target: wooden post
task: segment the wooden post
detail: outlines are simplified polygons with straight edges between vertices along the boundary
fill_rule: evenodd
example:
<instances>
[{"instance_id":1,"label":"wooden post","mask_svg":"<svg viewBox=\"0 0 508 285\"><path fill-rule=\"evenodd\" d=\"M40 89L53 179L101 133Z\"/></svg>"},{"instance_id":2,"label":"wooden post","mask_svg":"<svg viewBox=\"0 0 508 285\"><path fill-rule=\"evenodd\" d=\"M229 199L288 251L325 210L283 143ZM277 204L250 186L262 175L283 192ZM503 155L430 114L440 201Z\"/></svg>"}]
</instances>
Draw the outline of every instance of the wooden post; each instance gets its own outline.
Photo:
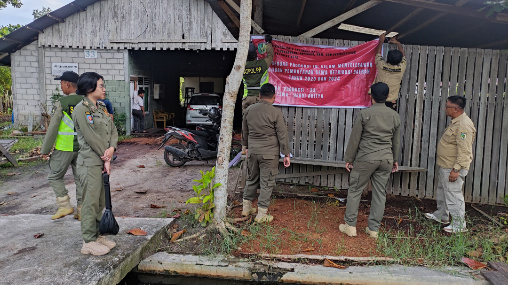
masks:
<instances>
[{"instance_id":1,"label":"wooden post","mask_svg":"<svg viewBox=\"0 0 508 285\"><path fill-rule=\"evenodd\" d=\"M240 30L236 56L234 64L230 74L227 78L223 102L223 110L220 135L219 139L218 154L216 165L215 182L222 185L215 189L214 198L215 206L214 215L214 220L216 225L221 231L225 229L224 222L226 218L227 195L228 176L231 144L234 112L235 104L239 87L243 76L247 56L250 37L252 1L248 0L241 1L240 14Z\"/></svg>"},{"instance_id":2,"label":"wooden post","mask_svg":"<svg viewBox=\"0 0 508 285\"><path fill-rule=\"evenodd\" d=\"M254 13L253 18L254 22L258 24L262 29L263 25L263 0L253 0L253 7Z\"/></svg>"}]
</instances>

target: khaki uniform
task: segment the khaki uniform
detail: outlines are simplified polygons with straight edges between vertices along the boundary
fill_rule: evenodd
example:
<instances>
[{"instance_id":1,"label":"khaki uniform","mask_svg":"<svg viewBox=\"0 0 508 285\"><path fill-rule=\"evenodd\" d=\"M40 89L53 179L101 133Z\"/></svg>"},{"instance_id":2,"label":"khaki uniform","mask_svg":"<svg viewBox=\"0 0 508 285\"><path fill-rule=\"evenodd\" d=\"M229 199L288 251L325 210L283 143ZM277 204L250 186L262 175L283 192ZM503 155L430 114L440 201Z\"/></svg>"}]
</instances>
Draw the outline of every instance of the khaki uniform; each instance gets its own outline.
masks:
<instances>
[{"instance_id":1,"label":"khaki uniform","mask_svg":"<svg viewBox=\"0 0 508 285\"><path fill-rule=\"evenodd\" d=\"M83 201L81 217L81 223L82 235L85 242L95 241L99 233L99 225L102 211L105 206L104 186L102 178L102 172L104 164L101 158L108 147L112 147L116 148L118 140L117 130L103 102L98 101L96 107L86 96L81 103L77 105L73 114L73 119L77 132L80 148L77 161L80 180L84 187L83 194Z\"/></svg>"},{"instance_id":2,"label":"khaki uniform","mask_svg":"<svg viewBox=\"0 0 508 285\"><path fill-rule=\"evenodd\" d=\"M258 199L258 206L267 209L270 203L270 198L278 171L279 157L281 153L287 156L290 154L287 129L282 112L265 100L260 100L260 102L249 107L245 112L242 131L242 144L248 148L247 163L247 168L248 174L246 186L244 192L243 199L251 201L254 200L257 189L260 188L260 195Z\"/></svg>"},{"instance_id":3,"label":"khaki uniform","mask_svg":"<svg viewBox=\"0 0 508 285\"><path fill-rule=\"evenodd\" d=\"M242 114L244 114L246 109L251 105L259 102L259 92L261 86L269 81L268 74L268 69L272 62L274 54L272 44L268 43L266 46L266 50L267 56L263 59L259 60L247 61L246 64L243 77L244 91L242 102Z\"/></svg>"},{"instance_id":4,"label":"khaki uniform","mask_svg":"<svg viewBox=\"0 0 508 285\"><path fill-rule=\"evenodd\" d=\"M407 65L405 56L403 57L401 62L397 65L392 65L386 62L383 58L381 54L377 54L375 60L377 71L377 75L374 83L382 82L388 85L389 89L389 95L385 102L394 102L398 99L402 78L406 69Z\"/></svg>"},{"instance_id":5,"label":"khaki uniform","mask_svg":"<svg viewBox=\"0 0 508 285\"><path fill-rule=\"evenodd\" d=\"M79 147L76 134L74 137L73 147L72 151L66 151L55 149L50 157L49 165L50 171L48 178L50 184L57 198L69 195L65 186L64 177L70 165L71 166L76 186L76 198L78 207L82 204L82 194L83 188L79 180L77 172L77 159ZM45 155L50 153L55 143L58 139L58 133L60 124L63 117L63 112L72 115L75 106L83 100L83 96L77 95L73 93L58 100L55 104L52 113L52 117L49 125L46 134L40 153Z\"/></svg>"},{"instance_id":6,"label":"khaki uniform","mask_svg":"<svg viewBox=\"0 0 508 285\"><path fill-rule=\"evenodd\" d=\"M439 171L438 185L436 191L437 211L433 212L434 216L443 221L449 221L450 213L452 217L452 227L459 228L466 228L465 217L465 204L462 189L463 183L473 158L472 151L472 145L475 138L476 131L472 120L464 113L452 120L450 125L446 129L437 146L437 163L440 168ZM453 168L459 171L459 176L457 180L453 182L449 182L449 176Z\"/></svg>"},{"instance_id":7,"label":"khaki uniform","mask_svg":"<svg viewBox=\"0 0 508 285\"><path fill-rule=\"evenodd\" d=\"M346 210L344 219L347 224L351 226L356 227L359 204L362 192L371 179L373 188L371 207L368 224L370 230L377 232L381 224L384 212L386 197L386 189L388 180L393 166L393 162L398 160L400 143L400 119L398 114L383 103L374 103L371 107L363 110L358 114L354 123L350 139L347 146L345 157L345 161L349 163L353 163L353 168L350 174L350 183L348 191Z\"/></svg>"}]
</instances>

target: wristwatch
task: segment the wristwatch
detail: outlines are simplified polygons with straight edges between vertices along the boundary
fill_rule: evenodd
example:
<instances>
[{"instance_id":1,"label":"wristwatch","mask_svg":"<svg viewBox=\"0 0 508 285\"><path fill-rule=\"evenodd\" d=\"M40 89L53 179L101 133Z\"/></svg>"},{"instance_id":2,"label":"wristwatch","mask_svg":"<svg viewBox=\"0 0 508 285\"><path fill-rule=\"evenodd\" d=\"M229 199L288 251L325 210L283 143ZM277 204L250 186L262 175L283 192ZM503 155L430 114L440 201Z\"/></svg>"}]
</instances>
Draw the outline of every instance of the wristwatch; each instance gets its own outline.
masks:
<instances>
[{"instance_id":1,"label":"wristwatch","mask_svg":"<svg viewBox=\"0 0 508 285\"><path fill-rule=\"evenodd\" d=\"M452 171L455 171L453 172L457 173L460 171L458 169L452 169Z\"/></svg>"}]
</instances>

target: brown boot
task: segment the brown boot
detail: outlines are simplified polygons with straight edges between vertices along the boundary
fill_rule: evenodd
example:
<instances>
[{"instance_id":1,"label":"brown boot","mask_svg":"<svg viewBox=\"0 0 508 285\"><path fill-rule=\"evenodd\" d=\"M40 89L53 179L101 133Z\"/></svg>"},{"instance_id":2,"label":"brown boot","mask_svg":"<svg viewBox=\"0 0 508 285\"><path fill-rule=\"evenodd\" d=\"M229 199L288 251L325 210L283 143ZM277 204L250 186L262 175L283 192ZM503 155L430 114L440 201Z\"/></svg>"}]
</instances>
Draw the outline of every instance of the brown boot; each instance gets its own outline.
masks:
<instances>
[{"instance_id":1,"label":"brown boot","mask_svg":"<svg viewBox=\"0 0 508 285\"><path fill-rule=\"evenodd\" d=\"M339 230L344 233L351 237L357 236L356 227L351 226L347 224L340 224L339 226Z\"/></svg>"},{"instance_id":2,"label":"brown boot","mask_svg":"<svg viewBox=\"0 0 508 285\"><path fill-rule=\"evenodd\" d=\"M70 203L70 197L67 195L63 197L56 197L58 208L57 212L50 218L53 220L58 219L71 214L75 211L74 210Z\"/></svg>"},{"instance_id":3,"label":"brown boot","mask_svg":"<svg viewBox=\"0 0 508 285\"><path fill-rule=\"evenodd\" d=\"M258 213L254 220L255 222L260 223L268 223L272 221L273 220L273 216L267 214L268 209L266 208L264 208L258 207Z\"/></svg>"},{"instance_id":4,"label":"brown boot","mask_svg":"<svg viewBox=\"0 0 508 285\"><path fill-rule=\"evenodd\" d=\"M115 242L108 239L105 236L99 235L95 241L105 246L110 250L113 249L116 245L116 243Z\"/></svg>"},{"instance_id":5,"label":"brown boot","mask_svg":"<svg viewBox=\"0 0 508 285\"><path fill-rule=\"evenodd\" d=\"M248 215L256 213L256 208L252 208L252 201L246 200L244 198L243 203L242 217L243 216L250 216Z\"/></svg>"},{"instance_id":6,"label":"brown boot","mask_svg":"<svg viewBox=\"0 0 508 285\"><path fill-rule=\"evenodd\" d=\"M79 219L77 220L81 221L81 206L77 206L76 212L74 214L74 219Z\"/></svg>"},{"instance_id":7,"label":"brown boot","mask_svg":"<svg viewBox=\"0 0 508 285\"><path fill-rule=\"evenodd\" d=\"M101 256L106 254L110 251L108 247L99 243L96 241L85 243L84 241L81 251L81 253L86 255L89 254L96 256Z\"/></svg>"}]
</instances>

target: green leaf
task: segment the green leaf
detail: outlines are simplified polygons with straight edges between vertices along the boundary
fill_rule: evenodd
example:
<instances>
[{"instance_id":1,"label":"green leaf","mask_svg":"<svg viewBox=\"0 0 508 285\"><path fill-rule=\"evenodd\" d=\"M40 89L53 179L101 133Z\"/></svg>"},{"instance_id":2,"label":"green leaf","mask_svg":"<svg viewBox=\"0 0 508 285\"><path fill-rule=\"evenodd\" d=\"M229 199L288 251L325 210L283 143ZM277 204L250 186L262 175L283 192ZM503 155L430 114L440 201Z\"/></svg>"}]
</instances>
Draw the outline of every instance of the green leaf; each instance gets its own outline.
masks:
<instances>
[{"instance_id":1,"label":"green leaf","mask_svg":"<svg viewBox=\"0 0 508 285\"><path fill-rule=\"evenodd\" d=\"M207 203L211 198L210 196L205 196L204 200L203 198L203 203Z\"/></svg>"},{"instance_id":2,"label":"green leaf","mask_svg":"<svg viewBox=\"0 0 508 285\"><path fill-rule=\"evenodd\" d=\"M194 204L198 204L201 203L201 199L198 197L193 197L189 199L186 202L186 204L190 203Z\"/></svg>"},{"instance_id":3,"label":"green leaf","mask_svg":"<svg viewBox=\"0 0 508 285\"><path fill-rule=\"evenodd\" d=\"M214 184L212 188L214 189L222 185L221 183L216 183L215 186Z\"/></svg>"}]
</instances>

